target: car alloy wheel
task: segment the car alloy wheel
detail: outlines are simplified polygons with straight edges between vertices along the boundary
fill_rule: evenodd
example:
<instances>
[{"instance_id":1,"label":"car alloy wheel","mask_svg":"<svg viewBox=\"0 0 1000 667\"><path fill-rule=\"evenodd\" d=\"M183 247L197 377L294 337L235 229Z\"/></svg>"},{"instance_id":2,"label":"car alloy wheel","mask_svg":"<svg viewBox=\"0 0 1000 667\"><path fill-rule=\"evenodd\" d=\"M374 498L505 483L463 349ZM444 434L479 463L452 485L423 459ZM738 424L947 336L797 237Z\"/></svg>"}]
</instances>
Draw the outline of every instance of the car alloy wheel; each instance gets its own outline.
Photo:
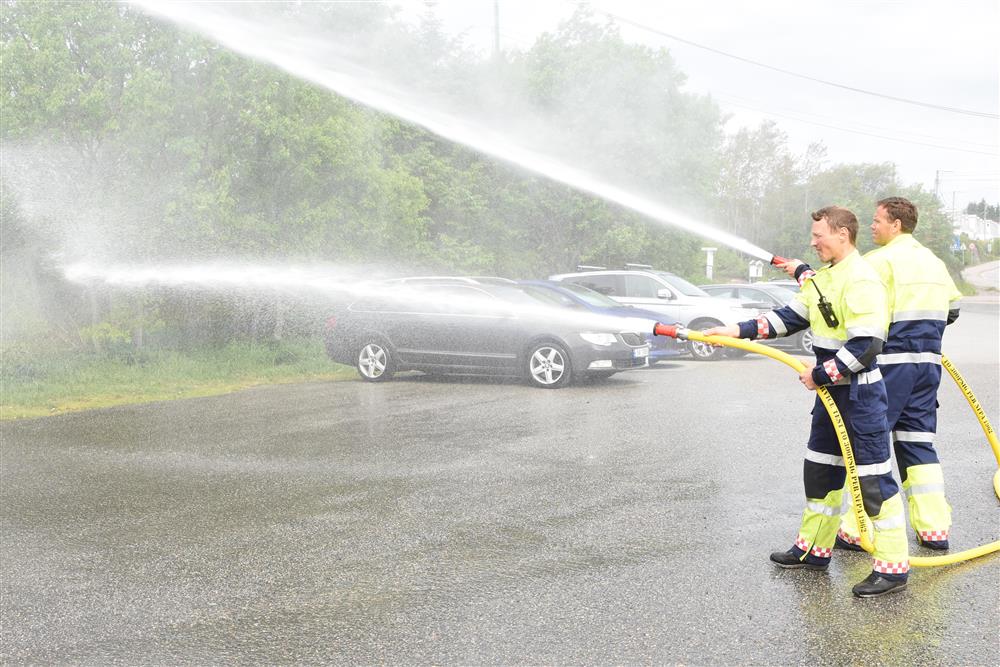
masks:
<instances>
[{"instance_id":1,"label":"car alloy wheel","mask_svg":"<svg viewBox=\"0 0 1000 667\"><path fill-rule=\"evenodd\" d=\"M537 386L548 388L556 388L568 382L571 372L568 356L560 346L553 344L543 344L533 348L528 358L528 376L531 382Z\"/></svg>"},{"instance_id":2,"label":"car alloy wheel","mask_svg":"<svg viewBox=\"0 0 1000 667\"><path fill-rule=\"evenodd\" d=\"M710 344L698 341L688 341L690 352L693 358L697 360L706 361L716 360L722 357L725 352L723 348L717 348Z\"/></svg>"},{"instance_id":3,"label":"car alloy wheel","mask_svg":"<svg viewBox=\"0 0 1000 667\"><path fill-rule=\"evenodd\" d=\"M802 351L809 354L813 354L813 342L814 336L811 329L807 329L800 333L799 346Z\"/></svg>"},{"instance_id":4,"label":"car alloy wheel","mask_svg":"<svg viewBox=\"0 0 1000 667\"><path fill-rule=\"evenodd\" d=\"M369 381L383 381L391 378L394 371L392 357L387 347L380 343L370 342L361 348L357 361L357 369L362 378Z\"/></svg>"},{"instance_id":5,"label":"car alloy wheel","mask_svg":"<svg viewBox=\"0 0 1000 667\"><path fill-rule=\"evenodd\" d=\"M724 357L728 348L714 346L710 344L698 341L688 340L686 344L687 350L691 355L694 360L703 361L713 361L718 360ZM690 330L699 331L723 324L717 320L709 319L698 319L691 322L687 325Z\"/></svg>"}]
</instances>

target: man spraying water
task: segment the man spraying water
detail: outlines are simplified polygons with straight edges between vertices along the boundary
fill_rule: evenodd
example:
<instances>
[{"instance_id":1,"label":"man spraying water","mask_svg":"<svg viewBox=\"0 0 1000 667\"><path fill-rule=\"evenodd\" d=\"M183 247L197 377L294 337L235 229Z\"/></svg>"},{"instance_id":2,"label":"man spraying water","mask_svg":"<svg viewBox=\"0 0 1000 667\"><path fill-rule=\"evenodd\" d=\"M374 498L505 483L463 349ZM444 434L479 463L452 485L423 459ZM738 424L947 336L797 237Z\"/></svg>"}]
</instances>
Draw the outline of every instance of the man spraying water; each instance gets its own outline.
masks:
<instances>
[{"instance_id":1,"label":"man spraying water","mask_svg":"<svg viewBox=\"0 0 1000 667\"><path fill-rule=\"evenodd\" d=\"M882 350L888 328L886 291L876 271L861 257L855 246L858 228L857 217L844 207L828 206L813 213L811 246L826 265L817 272L805 268L797 275L802 290L790 304L737 325L710 328L704 334L748 339L771 338L792 334L812 326L817 364L801 372L800 381L808 390L826 386L845 420L857 466L865 510L874 528L872 573L852 589L857 597L874 597L905 588L909 569L902 500L891 470L886 393L876 358ZM846 470L833 423L817 397L803 470L806 503L798 534L791 549L772 553L770 559L781 568L827 569L839 528Z\"/></svg>"},{"instance_id":2,"label":"man spraying water","mask_svg":"<svg viewBox=\"0 0 1000 667\"><path fill-rule=\"evenodd\" d=\"M888 339L878 362L884 376L888 397L888 420L904 491L908 496L910 523L921 545L936 550L947 550L952 511L945 498L943 473L934 445L937 420L937 394L942 374L942 337L946 326L958 318L960 293L952 280L944 263L912 236L918 221L918 212L913 203L903 197L890 197L878 201L870 229L877 248L865 255L865 259L875 268L887 289L889 322ZM861 551L859 529L851 513L845 516L836 544L838 548ZM809 268L797 260L790 260L782 266L791 275Z\"/></svg>"}]
</instances>

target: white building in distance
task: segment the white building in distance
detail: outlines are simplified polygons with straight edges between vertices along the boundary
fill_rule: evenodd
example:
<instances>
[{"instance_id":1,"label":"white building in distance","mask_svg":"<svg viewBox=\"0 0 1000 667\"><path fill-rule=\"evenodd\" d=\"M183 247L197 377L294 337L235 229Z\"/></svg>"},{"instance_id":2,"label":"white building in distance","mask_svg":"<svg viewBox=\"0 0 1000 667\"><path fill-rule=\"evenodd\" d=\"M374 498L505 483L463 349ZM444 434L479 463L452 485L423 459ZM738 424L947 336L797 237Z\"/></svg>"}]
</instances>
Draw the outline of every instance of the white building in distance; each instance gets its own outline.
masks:
<instances>
[{"instance_id":1,"label":"white building in distance","mask_svg":"<svg viewBox=\"0 0 1000 667\"><path fill-rule=\"evenodd\" d=\"M950 213L954 234L958 236L964 233L970 240L985 241L1000 239L1000 223L991 220L983 219L975 214L957 213Z\"/></svg>"}]
</instances>

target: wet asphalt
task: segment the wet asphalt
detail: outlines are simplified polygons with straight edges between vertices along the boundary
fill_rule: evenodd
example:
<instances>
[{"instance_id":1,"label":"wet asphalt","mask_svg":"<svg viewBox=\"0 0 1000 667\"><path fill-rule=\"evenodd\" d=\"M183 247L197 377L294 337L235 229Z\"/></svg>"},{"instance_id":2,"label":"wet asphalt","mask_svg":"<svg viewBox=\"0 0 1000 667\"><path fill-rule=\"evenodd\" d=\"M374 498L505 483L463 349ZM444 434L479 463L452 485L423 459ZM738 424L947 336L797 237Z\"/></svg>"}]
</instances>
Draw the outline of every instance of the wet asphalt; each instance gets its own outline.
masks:
<instances>
[{"instance_id":1,"label":"wet asphalt","mask_svg":"<svg viewBox=\"0 0 1000 667\"><path fill-rule=\"evenodd\" d=\"M263 663L414 664L748 664L981 665L998 663L1000 555L913 573L907 590L878 600L856 600L849 589L870 571L866 555L838 552L828 573L776 570L767 553L790 546L802 508L801 463L812 399L787 367L765 358L747 358L708 363L681 360L615 376L606 382L547 392L510 381L430 379L415 373L381 385L357 381L264 387L224 396L119 408L3 424L0 464L2 587L0 661L5 664L235 664ZM955 521L952 543L961 550L1000 538L1000 511L990 483L997 463L964 400L947 377L943 383L938 441ZM1000 422L997 304L971 305L948 334L945 348L995 422ZM911 543L913 554L932 555Z\"/></svg>"}]
</instances>

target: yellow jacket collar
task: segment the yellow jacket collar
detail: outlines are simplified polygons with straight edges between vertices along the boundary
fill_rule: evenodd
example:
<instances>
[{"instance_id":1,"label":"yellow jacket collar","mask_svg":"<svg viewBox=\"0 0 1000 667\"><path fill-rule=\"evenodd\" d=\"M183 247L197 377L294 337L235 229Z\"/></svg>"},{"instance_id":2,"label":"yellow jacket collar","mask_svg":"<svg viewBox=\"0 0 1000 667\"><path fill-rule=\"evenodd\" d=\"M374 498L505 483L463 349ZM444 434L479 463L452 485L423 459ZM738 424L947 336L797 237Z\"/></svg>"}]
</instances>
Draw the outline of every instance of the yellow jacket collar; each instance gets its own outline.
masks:
<instances>
[{"instance_id":1,"label":"yellow jacket collar","mask_svg":"<svg viewBox=\"0 0 1000 667\"><path fill-rule=\"evenodd\" d=\"M842 266L846 266L854 262L854 261L861 256L856 247L854 250L838 262L830 264L825 267L827 270L836 271L840 270Z\"/></svg>"},{"instance_id":2,"label":"yellow jacket collar","mask_svg":"<svg viewBox=\"0 0 1000 667\"><path fill-rule=\"evenodd\" d=\"M903 232L898 235L881 247L884 248L911 243L914 239L911 233Z\"/></svg>"}]
</instances>

